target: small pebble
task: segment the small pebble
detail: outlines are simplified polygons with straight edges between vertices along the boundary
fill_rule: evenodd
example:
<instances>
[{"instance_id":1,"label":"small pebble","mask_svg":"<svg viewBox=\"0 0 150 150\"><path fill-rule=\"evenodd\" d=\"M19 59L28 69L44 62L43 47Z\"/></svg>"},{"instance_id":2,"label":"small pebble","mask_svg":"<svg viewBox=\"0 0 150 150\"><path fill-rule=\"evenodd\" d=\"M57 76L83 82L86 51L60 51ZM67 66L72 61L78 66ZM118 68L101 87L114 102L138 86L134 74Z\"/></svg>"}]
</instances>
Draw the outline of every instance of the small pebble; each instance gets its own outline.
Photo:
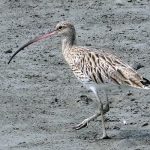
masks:
<instances>
[{"instance_id":1,"label":"small pebble","mask_svg":"<svg viewBox=\"0 0 150 150\"><path fill-rule=\"evenodd\" d=\"M12 53L12 50L8 50L4 52L5 54Z\"/></svg>"},{"instance_id":2,"label":"small pebble","mask_svg":"<svg viewBox=\"0 0 150 150\"><path fill-rule=\"evenodd\" d=\"M148 126L148 123L144 123L142 126L142 127L147 126Z\"/></svg>"},{"instance_id":3,"label":"small pebble","mask_svg":"<svg viewBox=\"0 0 150 150\"><path fill-rule=\"evenodd\" d=\"M124 118L123 120L123 124L126 125L127 125L127 122Z\"/></svg>"},{"instance_id":4,"label":"small pebble","mask_svg":"<svg viewBox=\"0 0 150 150\"><path fill-rule=\"evenodd\" d=\"M85 104L89 105L88 104L93 100L89 98L85 95L81 95L80 98L81 99L77 102L81 101L86 103Z\"/></svg>"},{"instance_id":5,"label":"small pebble","mask_svg":"<svg viewBox=\"0 0 150 150\"><path fill-rule=\"evenodd\" d=\"M120 130L120 127L116 126L114 126L113 129Z\"/></svg>"},{"instance_id":6,"label":"small pebble","mask_svg":"<svg viewBox=\"0 0 150 150\"><path fill-rule=\"evenodd\" d=\"M91 46L91 44L89 43L84 44L87 46Z\"/></svg>"},{"instance_id":7,"label":"small pebble","mask_svg":"<svg viewBox=\"0 0 150 150\"><path fill-rule=\"evenodd\" d=\"M126 95L131 96L134 94L130 92Z\"/></svg>"},{"instance_id":8,"label":"small pebble","mask_svg":"<svg viewBox=\"0 0 150 150\"><path fill-rule=\"evenodd\" d=\"M131 99L131 101L135 101L137 99L132 98L134 99Z\"/></svg>"},{"instance_id":9,"label":"small pebble","mask_svg":"<svg viewBox=\"0 0 150 150\"><path fill-rule=\"evenodd\" d=\"M139 63L135 63L134 62L133 67L135 70L140 70L138 69L145 67L141 64Z\"/></svg>"}]
</instances>

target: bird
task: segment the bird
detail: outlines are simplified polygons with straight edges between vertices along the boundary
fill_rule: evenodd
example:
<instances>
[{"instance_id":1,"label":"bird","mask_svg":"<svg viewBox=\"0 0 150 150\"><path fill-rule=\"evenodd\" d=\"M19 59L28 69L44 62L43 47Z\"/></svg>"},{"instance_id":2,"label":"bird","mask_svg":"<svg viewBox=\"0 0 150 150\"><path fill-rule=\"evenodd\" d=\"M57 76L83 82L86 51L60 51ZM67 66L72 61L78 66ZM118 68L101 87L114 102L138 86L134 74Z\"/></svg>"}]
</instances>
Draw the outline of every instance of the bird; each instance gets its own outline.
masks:
<instances>
[{"instance_id":1,"label":"bird","mask_svg":"<svg viewBox=\"0 0 150 150\"><path fill-rule=\"evenodd\" d=\"M75 76L87 89L92 91L95 96L98 108L97 112L93 115L84 120L80 123L75 126L74 129L78 130L87 126L89 122L95 119L99 116L101 116L102 128L102 134L101 139L106 139L111 138L107 135L104 116L109 110L109 103L107 95L107 87L112 86L123 86L142 89L149 89L150 81L139 74L130 66L126 63L120 58L113 54L109 52L104 51L100 49L99 50L91 48L84 46L79 46L76 41L76 31L74 25L68 21L61 21L55 26L54 30L43 35L36 37L25 44L14 53L10 59L8 63L9 64L17 53L18 53L26 47L34 43L47 38L51 36L57 36L61 38L62 50L63 55L65 59L72 71ZM99 96L98 91L99 87L104 93L104 100ZM106 103L104 106L104 101Z\"/></svg>"}]
</instances>

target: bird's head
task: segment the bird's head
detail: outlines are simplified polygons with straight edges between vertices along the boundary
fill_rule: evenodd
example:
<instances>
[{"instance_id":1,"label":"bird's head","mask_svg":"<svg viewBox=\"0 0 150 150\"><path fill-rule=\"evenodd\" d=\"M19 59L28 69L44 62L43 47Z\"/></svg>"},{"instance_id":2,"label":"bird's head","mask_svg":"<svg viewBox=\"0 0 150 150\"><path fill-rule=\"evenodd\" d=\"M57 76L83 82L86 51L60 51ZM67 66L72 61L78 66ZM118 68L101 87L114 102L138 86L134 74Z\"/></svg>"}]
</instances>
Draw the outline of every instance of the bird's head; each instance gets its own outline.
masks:
<instances>
[{"instance_id":1,"label":"bird's head","mask_svg":"<svg viewBox=\"0 0 150 150\"><path fill-rule=\"evenodd\" d=\"M8 63L8 65L15 56L17 54L26 47L32 44L33 43L40 41L40 40L45 39L51 36L56 35L66 37L70 36L75 35L75 30L74 26L70 23L66 21L61 21L63 22L59 22L56 26L54 30L43 35L37 37L32 40L31 40L25 44L14 53L10 59Z\"/></svg>"},{"instance_id":2,"label":"bird's head","mask_svg":"<svg viewBox=\"0 0 150 150\"><path fill-rule=\"evenodd\" d=\"M61 21L63 22L60 22L56 25L55 30L56 31L58 35L63 36L69 36L75 33L75 29L73 25L69 22L65 21Z\"/></svg>"}]
</instances>

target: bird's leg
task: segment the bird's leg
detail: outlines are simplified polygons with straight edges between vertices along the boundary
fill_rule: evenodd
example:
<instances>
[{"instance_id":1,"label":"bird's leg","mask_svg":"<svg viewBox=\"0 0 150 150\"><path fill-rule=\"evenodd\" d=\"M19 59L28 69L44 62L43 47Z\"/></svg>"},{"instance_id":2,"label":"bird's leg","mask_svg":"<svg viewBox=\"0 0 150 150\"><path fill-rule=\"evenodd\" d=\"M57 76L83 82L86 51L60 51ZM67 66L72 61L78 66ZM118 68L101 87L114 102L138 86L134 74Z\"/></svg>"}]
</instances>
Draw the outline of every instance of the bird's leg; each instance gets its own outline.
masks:
<instances>
[{"instance_id":1,"label":"bird's leg","mask_svg":"<svg viewBox=\"0 0 150 150\"><path fill-rule=\"evenodd\" d=\"M73 128L77 130L79 130L89 125L88 124L88 123L96 118L101 115L101 112L99 108L97 113L96 113L92 116L84 120L80 123L74 127ZM107 113L109 110L109 104L108 97L106 93L106 90L105 93L104 92L105 96L105 97L107 101L107 102L104 108L103 109L103 114ZM98 104L98 106L100 102L101 102L99 97L98 96L96 89L93 87L94 88L90 88L96 96Z\"/></svg>"},{"instance_id":2,"label":"bird's leg","mask_svg":"<svg viewBox=\"0 0 150 150\"><path fill-rule=\"evenodd\" d=\"M108 139L108 137L106 131L105 123L104 119L104 115L103 104L101 102L100 107L101 116L102 126L103 134L101 138L102 139Z\"/></svg>"},{"instance_id":3,"label":"bird's leg","mask_svg":"<svg viewBox=\"0 0 150 150\"><path fill-rule=\"evenodd\" d=\"M97 117L101 115L101 113L99 109L97 110L99 111L92 116L84 120L80 123L74 127L73 128L77 130L81 129L89 125L88 124L88 123L93 120L97 118ZM108 102L104 108L104 113L103 111L104 114L108 112L109 110L109 104Z\"/></svg>"},{"instance_id":4,"label":"bird's leg","mask_svg":"<svg viewBox=\"0 0 150 150\"><path fill-rule=\"evenodd\" d=\"M96 89L95 91L93 91L99 103L99 108L101 115L102 126L103 134L101 138L102 139L108 139L109 138L106 132L106 130L104 118L104 111L105 113L103 106L103 104L97 93ZM109 106L108 97L107 99L106 110L110 111L109 110Z\"/></svg>"},{"instance_id":5,"label":"bird's leg","mask_svg":"<svg viewBox=\"0 0 150 150\"><path fill-rule=\"evenodd\" d=\"M104 114L110 110L109 103L108 96L105 90L105 95L106 101L107 101L105 106L104 109Z\"/></svg>"}]
</instances>

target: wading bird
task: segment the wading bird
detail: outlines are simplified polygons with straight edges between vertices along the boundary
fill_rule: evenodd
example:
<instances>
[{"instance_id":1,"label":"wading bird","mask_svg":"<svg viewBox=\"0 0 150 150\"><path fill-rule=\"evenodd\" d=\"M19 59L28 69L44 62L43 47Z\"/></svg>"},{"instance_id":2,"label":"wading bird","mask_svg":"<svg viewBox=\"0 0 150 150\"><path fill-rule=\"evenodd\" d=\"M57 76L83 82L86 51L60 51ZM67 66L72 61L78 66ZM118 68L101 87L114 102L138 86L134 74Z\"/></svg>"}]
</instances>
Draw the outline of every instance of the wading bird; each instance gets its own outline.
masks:
<instances>
[{"instance_id":1,"label":"wading bird","mask_svg":"<svg viewBox=\"0 0 150 150\"><path fill-rule=\"evenodd\" d=\"M150 85L150 81L146 79L141 76L132 68L127 64L125 63L119 58L112 54L99 50L99 51L87 48L87 47L78 46L76 43L76 34L75 30L74 25L66 21L62 22L58 23L53 31L38 37L30 41L26 44L16 51L10 59L8 63L10 63L14 56L19 52L29 45L31 44L39 41L53 35L57 35L61 37L62 43L62 52L66 61L68 63L74 74L80 82L93 92L96 97L97 102L99 107L98 108L98 112L96 113L92 116L82 121L82 122L73 128L77 129L77 130L82 128L86 126L92 120L96 118L101 115L102 126L103 134L101 138L104 139L104 138L108 138L108 136L106 132L104 118L104 114L109 111L109 104L108 100L105 106L103 106L103 101L97 92L99 87L101 87L101 89L105 91L106 87L109 86L114 85L112 86L118 85L129 86L135 88L146 89L150 89L146 86Z\"/></svg>"}]
</instances>

